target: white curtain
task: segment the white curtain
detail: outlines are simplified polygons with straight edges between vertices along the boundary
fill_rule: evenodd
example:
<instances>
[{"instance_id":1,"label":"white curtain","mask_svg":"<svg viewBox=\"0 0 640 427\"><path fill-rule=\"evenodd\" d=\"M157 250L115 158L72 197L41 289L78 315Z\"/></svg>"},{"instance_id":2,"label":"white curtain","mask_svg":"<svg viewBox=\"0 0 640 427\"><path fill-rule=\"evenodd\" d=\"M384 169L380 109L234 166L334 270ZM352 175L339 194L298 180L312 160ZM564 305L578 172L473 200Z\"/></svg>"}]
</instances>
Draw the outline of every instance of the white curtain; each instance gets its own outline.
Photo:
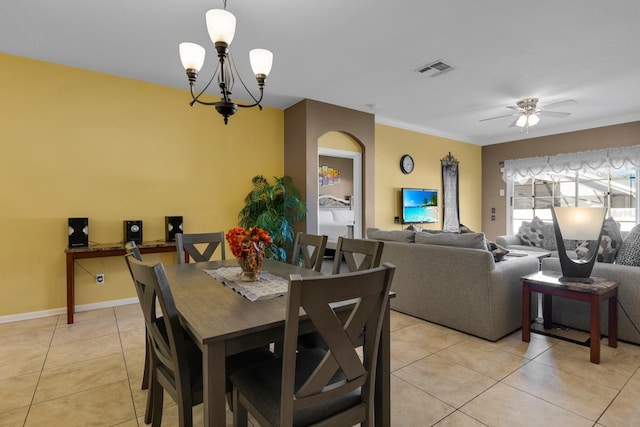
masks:
<instances>
[{"instance_id":1,"label":"white curtain","mask_svg":"<svg viewBox=\"0 0 640 427\"><path fill-rule=\"evenodd\" d=\"M503 179L506 183L511 180L521 183L525 182L530 178L538 178L547 175L579 171L590 172L605 168L619 169L631 166L640 166L640 145L633 146L580 152L550 156L526 158L504 161Z\"/></svg>"}]
</instances>

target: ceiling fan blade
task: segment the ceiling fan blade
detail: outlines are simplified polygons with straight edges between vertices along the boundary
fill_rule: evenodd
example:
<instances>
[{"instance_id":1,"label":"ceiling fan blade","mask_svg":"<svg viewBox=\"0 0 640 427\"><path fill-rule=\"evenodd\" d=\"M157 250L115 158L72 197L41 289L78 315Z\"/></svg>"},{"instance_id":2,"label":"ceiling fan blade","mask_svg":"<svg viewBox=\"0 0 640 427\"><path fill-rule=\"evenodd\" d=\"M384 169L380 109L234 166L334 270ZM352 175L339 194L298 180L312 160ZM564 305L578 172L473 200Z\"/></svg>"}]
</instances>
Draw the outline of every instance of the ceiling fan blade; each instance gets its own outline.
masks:
<instances>
[{"instance_id":1,"label":"ceiling fan blade","mask_svg":"<svg viewBox=\"0 0 640 427\"><path fill-rule=\"evenodd\" d=\"M518 117L507 127L512 128L510 127L515 127L520 117Z\"/></svg>"},{"instance_id":2,"label":"ceiling fan blade","mask_svg":"<svg viewBox=\"0 0 640 427\"><path fill-rule=\"evenodd\" d=\"M572 99L567 99L569 100L565 100L549 104L542 106L538 107L541 109L545 109L552 106L554 107L565 104L571 104L576 103L578 102Z\"/></svg>"},{"instance_id":3,"label":"ceiling fan blade","mask_svg":"<svg viewBox=\"0 0 640 427\"><path fill-rule=\"evenodd\" d=\"M558 112L542 110L536 113L540 116L544 116L558 118L565 118L571 115L571 113L565 112Z\"/></svg>"},{"instance_id":4,"label":"ceiling fan blade","mask_svg":"<svg viewBox=\"0 0 640 427\"><path fill-rule=\"evenodd\" d=\"M522 111L522 108L518 106L506 106L506 108L512 109L518 111L518 112Z\"/></svg>"},{"instance_id":5,"label":"ceiling fan blade","mask_svg":"<svg viewBox=\"0 0 640 427\"><path fill-rule=\"evenodd\" d=\"M504 115L488 118L478 120L481 122L491 120L508 117L512 117L518 115L520 115L520 113L514 113L510 114Z\"/></svg>"}]
</instances>

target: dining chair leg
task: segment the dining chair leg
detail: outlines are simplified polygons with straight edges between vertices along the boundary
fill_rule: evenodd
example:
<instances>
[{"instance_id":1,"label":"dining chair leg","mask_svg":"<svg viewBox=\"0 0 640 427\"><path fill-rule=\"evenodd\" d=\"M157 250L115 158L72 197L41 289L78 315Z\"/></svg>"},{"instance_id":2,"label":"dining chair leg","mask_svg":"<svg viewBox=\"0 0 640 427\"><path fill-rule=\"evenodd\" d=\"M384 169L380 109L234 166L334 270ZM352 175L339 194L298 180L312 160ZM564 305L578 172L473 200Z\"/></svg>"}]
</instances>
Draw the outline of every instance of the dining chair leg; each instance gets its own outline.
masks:
<instances>
[{"instance_id":1,"label":"dining chair leg","mask_svg":"<svg viewBox=\"0 0 640 427\"><path fill-rule=\"evenodd\" d=\"M152 401L151 405L152 419L152 427L160 427L161 425L163 409L163 389L157 382L155 378L155 374L153 372L150 381L151 379L151 384L149 390L150 395L149 396Z\"/></svg>"},{"instance_id":2,"label":"dining chair leg","mask_svg":"<svg viewBox=\"0 0 640 427\"><path fill-rule=\"evenodd\" d=\"M145 356L143 376L142 382L141 389L144 390L149 388L149 382L150 356L150 352L148 338L146 339L145 352Z\"/></svg>"}]
</instances>

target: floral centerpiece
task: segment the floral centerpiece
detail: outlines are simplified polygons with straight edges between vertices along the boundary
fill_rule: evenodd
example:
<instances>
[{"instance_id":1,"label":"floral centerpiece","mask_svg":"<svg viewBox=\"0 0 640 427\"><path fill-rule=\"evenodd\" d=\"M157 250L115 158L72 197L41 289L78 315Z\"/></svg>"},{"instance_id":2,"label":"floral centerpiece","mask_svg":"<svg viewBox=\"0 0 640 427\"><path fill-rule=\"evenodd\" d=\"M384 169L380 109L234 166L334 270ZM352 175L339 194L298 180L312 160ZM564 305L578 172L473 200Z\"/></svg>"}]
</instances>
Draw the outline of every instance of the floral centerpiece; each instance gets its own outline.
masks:
<instances>
[{"instance_id":1,"label":"floral centerpiece","mask_svg":"<svg viewBox=\"0 0 640 427\"><path fill-rule=\"evenodd\" d=\"M256 280L257 276L262 268L264 259L265 249L272 241L271 237L267 231L257 227L252 227L245 229L241 227L236 227L229 230L226 234L226 239L234 256L238 259L239 264L243 272L243 280Z\"/></svg>"}]
</instances>

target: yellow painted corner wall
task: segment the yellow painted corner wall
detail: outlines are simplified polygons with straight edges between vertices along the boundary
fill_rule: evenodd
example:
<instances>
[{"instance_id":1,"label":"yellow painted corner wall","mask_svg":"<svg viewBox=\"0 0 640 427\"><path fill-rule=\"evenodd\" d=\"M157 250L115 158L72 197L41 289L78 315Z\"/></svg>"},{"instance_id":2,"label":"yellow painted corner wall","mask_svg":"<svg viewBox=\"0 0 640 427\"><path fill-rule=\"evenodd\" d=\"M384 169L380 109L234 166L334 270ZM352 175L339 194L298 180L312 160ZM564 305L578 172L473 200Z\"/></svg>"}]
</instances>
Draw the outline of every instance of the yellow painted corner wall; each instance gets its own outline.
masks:
<instances>
[{"instance_id":1,"label":"yellow painted corner wall","mask_svg":"<svg viewBox=\"0 0 640 427\"><path fill-rule=\"evenodd\" d=\"M188 107L188 91L8 55L0 54L0 145L0 221L3 225L3 244L0 250L0 316L62 308L66 306L65 253L68 217L89 217L89 237L92 242L107 243L123 241L123 219L143 219L144 240L163 240L165 215L183 215L186 233L225 230L237 225L237 216L254 175L282 176L284 168L284 111L271 108L240 110L226 126L212 107ZM136 297L123 258L115 257L76 261L76 305ZM175 254L150 255L145 258L173 264ZM94 276L104 272L106 279L104 285L96 285Z\"/></svg>"},{"instance_id":2,"label":"yellow painted corner wall","mask_svg":"<svg viewBox=\"0 0 640 427\"><path fill-rule=\"evenodd\" d=\"M436 224L424 224L425 229L442 229L442 192L441 159L451 152L459 161L459 182L460 222L475 231L481 231L482 183L482 151L480 146L384 125L375 124L375 226L384 229L403 229L402 224L394 224L394 217L401 217L401 187L438 189L440 213L440 222ZM399 166L402 154L411 154L416 165L414 171L409 176L402 173Z\"/></svg>"}]
</instances>

